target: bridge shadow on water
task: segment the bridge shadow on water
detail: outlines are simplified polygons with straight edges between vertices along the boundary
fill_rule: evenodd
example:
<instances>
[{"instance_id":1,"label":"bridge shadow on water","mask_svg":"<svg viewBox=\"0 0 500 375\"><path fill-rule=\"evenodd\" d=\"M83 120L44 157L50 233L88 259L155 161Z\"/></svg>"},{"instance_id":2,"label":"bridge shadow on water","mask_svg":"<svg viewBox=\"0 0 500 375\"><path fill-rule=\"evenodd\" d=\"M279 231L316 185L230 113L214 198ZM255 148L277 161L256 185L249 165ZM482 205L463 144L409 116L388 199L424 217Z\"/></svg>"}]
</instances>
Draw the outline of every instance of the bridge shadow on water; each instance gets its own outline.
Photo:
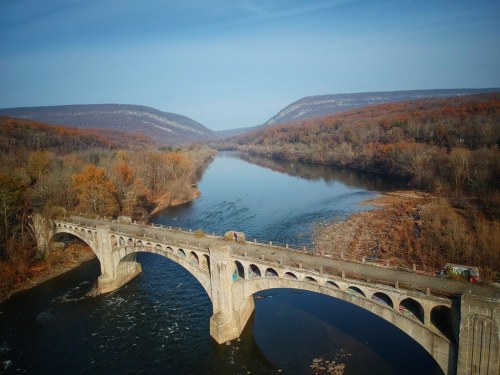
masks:
<instances>
[{"instance_id":1,"label":"bridge shadow on water","mask_svg":"<svg viewBox=\"0 0 500 375\"><path fill-rule=\"evenodd\" d=\"M345 365L345 374L443 374L438 365L427 352L402 331L373 314L347 302L316 293L285 289L276 289L258 293L255 302L255 318L253 324L253 335L257 344L266 357L274 364L283 369L286 374L302 374L313 373L309 367L315 359L324 365L327 361Z\"/></svg>"}]
</instances>

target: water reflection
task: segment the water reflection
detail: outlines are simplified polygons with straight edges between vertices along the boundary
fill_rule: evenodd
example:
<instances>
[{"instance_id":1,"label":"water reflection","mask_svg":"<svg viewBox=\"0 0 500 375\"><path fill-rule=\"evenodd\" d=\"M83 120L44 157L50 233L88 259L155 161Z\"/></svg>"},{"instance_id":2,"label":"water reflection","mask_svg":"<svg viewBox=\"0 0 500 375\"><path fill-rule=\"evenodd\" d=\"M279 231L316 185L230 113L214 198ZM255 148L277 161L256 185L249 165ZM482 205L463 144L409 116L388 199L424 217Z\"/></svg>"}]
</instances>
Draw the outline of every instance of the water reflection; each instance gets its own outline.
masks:
<instances>
[{"instance_id":1,"label":"water reflection","mask_svg":"<svg viewBox=\"0 0 500 375\"><path fill-rule=\"evenodd\" d=\"M314 164L309 164L269 158L262 156L236 152L227 152L226 156L238 158L245 161L280 173L284 173L290 176L302 178L308 180L322 180L329 184L337 181L347 186L352 187L369 190L382 191L398 189L407 187L407 182L398 179L394 179L377 174L344 168L338 168L330 166Z\"/></svg>"}]
</instances>

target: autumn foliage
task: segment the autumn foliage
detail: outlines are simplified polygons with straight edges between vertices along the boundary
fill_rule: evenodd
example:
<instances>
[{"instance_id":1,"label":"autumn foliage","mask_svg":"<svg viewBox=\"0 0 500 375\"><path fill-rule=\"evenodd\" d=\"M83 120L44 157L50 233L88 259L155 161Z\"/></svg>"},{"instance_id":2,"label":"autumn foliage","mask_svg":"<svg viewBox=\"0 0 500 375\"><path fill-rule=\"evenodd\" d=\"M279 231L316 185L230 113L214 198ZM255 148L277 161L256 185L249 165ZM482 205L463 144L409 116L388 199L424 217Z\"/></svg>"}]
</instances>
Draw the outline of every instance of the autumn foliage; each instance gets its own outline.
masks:
<instances>
[{"instance_id":1,"label":"autumn foliage","mask_svg":"<svg viewBox=\"0 0 500 375\"><path fill-rule=\"evenodd\" d=\"M97 167L92 164L88 164L81 173L73 176L73 182L72 187L75 191L78 204L75 209L81 213L100 216L113 216L117 214L119 210L118 202L116 198L117 188L107 177L103 168Z\"/></svg>"},{"instance_id":2,"label":"autumn foliage","mask_svg":"<svg viewBox=\"0 0 500 375\"><path fill-rule=\"evenodd\" d=\"M0 268L10 270L20 279L26 278L30 260L44 255L37 254L32 234L29 227L29 213L38 212L46 216L62 213L113 218L118 214L129 215L135 220L146 221L151 214L169 206L187 201L196 196L197 190L193 187L207 161L214 155L214 151L205 147L157 150L150 138L140 135L97 129L76 129L38 123L33 121L0 117L0 226Z\"/></svg>"}]
</instances>

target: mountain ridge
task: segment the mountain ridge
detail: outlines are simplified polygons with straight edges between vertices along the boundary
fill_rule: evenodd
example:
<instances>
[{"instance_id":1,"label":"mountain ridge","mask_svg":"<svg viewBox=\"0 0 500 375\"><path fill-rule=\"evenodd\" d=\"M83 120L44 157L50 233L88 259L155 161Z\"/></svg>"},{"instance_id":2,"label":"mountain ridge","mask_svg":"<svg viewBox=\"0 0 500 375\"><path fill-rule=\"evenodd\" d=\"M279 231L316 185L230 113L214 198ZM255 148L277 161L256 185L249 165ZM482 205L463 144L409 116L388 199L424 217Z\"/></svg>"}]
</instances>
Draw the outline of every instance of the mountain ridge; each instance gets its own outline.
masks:
<instances>
[{"instance_id":1,"label":"mountain ridge","mask_svg":"<svg viewBox=\"0 0 500 375\"><path fill-rule=\"evenodd\" d=\"M174 113L161 111L154 108L140 105L124 104L74 104L72 105L6 108L0 109L0 115L33 120L53 124L81 128L92 128L111 129L129 132L139 132L151 137L157 142L167 144L183 143L217 139L217 134L189 117Z\"/></svg>"},{"instance_id":2,"label":"mountain ridge","mask_svg":"<svg viewBox=\"0 0 500 375\"><path fill-rule=\"evenodd\" d=\"M420 99L445 98L475 94L494 92L500 91L500 88L484 88L472 89L440 89L418 90L382 91L332 94L309 96L304 97L292 103L285 107L263 124L263 126L272 125L280 123L288 123L300 120L310 119L316 117L325 116L345 111L370 105Z\"/></svg>"}]
</instances>

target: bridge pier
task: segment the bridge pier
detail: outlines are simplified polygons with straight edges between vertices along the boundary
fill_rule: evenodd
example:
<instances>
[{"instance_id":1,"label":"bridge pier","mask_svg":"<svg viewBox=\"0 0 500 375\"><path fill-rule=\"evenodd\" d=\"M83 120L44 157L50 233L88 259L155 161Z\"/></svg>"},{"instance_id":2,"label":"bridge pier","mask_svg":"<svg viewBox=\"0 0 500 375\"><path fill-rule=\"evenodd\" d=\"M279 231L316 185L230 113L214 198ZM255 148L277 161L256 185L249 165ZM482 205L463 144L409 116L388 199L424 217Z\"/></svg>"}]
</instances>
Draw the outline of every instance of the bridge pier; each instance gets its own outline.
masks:
<instances>
[{"instance_id":1,"label":"bridge pier","mask_svg":"<svg viewBox=\"0 0 500 375\"><path fill-rule=\"evenodd\" d=\"M252 295L247 299L243 307L238 312L234 307L234 296L232 276L234 265L231 255L231 250L229 246L213 246L209 247L210 257L211 292L212 296L213 314L210 320L210 334L216 342L220 344L238 338L243 330L254 309L254 303Z\"/></svg>"},{"instance_id":2,"label":"bridge pier","mask_svg":"<svg viewBox=\"0 0 500 375\"><path fill-rule=\"evenodd\" d=\"M98 288L100 293L107 293L118 289L139 275L142 271L141 265L136 260L136 253L125 256L122 260L118 251L113 251L110 234L110 229L109 225L96 225L96 235L97 249L93 249L100 260L101 274L98 279Z\"/></svg>"}]
</instances>

